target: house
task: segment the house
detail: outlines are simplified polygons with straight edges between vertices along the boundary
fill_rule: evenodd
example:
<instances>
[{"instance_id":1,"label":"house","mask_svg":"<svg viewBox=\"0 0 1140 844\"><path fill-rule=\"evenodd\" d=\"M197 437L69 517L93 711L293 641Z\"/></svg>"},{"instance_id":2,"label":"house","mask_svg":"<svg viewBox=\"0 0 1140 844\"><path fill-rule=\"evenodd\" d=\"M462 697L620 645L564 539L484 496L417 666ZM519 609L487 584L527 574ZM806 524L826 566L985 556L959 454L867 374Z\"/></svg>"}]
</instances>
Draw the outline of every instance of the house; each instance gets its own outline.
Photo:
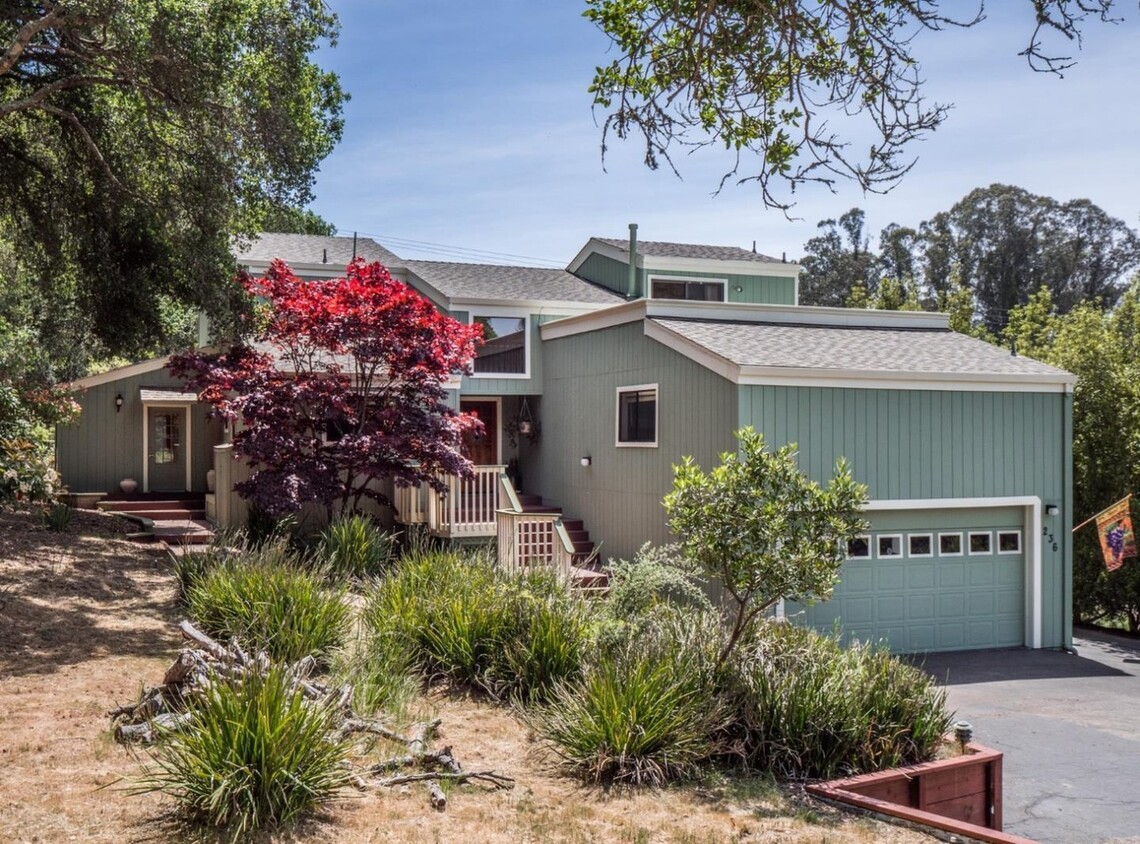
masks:
<instances>
[{"instance_id":1,"label":"house","mask_svg":"<svg viewBox=\"0 0 1140 844\"><path fill-rule=\"evenodd\" d=\"M564 270L403 260L369 240L266 234L239 257L255 274L281 256L303 277L336 276L353 253L384 262L392 272L458 319L483 323L487 338L471 373L455 380L451 392L455 408L479 414L489 434L465 445L478 470L474 481L453 480L445 497L428 490L394 490L398 519L452 538L496 537L505 563L545 558L573 566L597 543L602 556L631 558L643 541L670 541L661 499L671 487L672 465L688 454L707 468L734 445L733 431L752 424L773 447L796 441L801 468L819 480L829 476L839 455L849 458L856 478L869 486L869 531L852 544L833 600L809 607L783 606L782 612L825 630L838 623L848 638L885 639L895 650L913 652L1016 646L1063 648L1071 645L1071 375L949 330L946 315L799 307L797 265L740 248L639 241L633 226L628 239L591 238ZM223 432L155 361L85 379L84 422L59 432L59 469L73 490L112 490L122 476L141 478L143 490L205 490L207 468L219 471L214 518L236 520ZM513 483L502 481L509 464Z\"/></svg>"}]
</instances>

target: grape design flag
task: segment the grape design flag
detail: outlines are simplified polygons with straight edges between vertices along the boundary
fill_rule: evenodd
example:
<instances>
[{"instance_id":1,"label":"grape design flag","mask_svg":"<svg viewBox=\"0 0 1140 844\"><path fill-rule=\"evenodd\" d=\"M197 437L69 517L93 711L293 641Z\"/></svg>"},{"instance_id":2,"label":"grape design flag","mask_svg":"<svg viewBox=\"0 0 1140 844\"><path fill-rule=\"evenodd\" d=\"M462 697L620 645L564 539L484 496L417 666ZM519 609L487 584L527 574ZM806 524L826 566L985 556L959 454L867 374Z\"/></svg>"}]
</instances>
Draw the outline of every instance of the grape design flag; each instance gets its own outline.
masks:
<instances>
[{"instance_id":1,"label":"grape design flag","mask_svg":"<svg viewBox=\"0 0 1140 844\"><path fill-rule=\"evenodd\" d=\"M1096 515L1097 530L1107 568L1110 572L1121 567L1125 559L1137 556L1137 549L1131 522L1129 506L1131 495Z\"/></svg>"}]
</instances>

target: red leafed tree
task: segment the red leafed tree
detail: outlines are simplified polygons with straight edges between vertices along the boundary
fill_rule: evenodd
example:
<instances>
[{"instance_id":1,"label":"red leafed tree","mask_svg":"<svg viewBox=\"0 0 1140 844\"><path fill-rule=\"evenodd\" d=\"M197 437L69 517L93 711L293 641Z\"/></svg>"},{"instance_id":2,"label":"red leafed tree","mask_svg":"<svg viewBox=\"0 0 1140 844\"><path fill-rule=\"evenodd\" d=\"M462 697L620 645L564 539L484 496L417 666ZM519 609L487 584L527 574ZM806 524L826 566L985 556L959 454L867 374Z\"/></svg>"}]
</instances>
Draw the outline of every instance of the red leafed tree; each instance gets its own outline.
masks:
<instances>
[{"instance_id":1,"label":"red leafed tree","mask_svg":"<svg viewBox=\"0 0 1140 844\"><path fill-rule=\"evenodd\" d=\"M455 371L469 371L481 330L439 313L427 299L392 277L384 266L358 259L347 267L345 278L311 281L300 280L282 261L275 261L264 278L242 276L243 287L258 301L259 327L252 338L222 354L186 353L173 357L168 368L228 420L240 422L234 435L234 452L254 469L249 480L236 484L239 494L271 515L288 515L310 501L334 510L355 510L366 497L391 507L391 502L375 487L377 479L393 478L398 485L413 485L425 481L442 490L441 474L470 476L473 467L460 451L462 432L482 423L447 406L444 384Z\"/></svg>"}]
</instances>

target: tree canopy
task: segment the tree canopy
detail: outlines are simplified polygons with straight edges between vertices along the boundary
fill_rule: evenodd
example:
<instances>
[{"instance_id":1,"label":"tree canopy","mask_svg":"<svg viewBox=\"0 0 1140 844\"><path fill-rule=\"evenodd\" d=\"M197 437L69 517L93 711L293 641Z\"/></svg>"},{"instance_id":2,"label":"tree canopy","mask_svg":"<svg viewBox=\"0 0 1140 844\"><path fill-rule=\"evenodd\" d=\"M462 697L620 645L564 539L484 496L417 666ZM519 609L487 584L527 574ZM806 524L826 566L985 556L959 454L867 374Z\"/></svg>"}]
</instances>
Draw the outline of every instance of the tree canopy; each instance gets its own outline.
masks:
<instances>
[{"instance_id":1,"label":"tree canopy","mask_svg":"<svg viewBox=\"0 0 1140 844\"><path fill-rule=\"evenodd\" d=\"M1043 285L1050 291L1052 305L1065 314L1082 301L1098 300L1103 307L1115 304L1126 285L1127 274L1140 265L1140 235L1085 198L1062 202L1013 186L997 184L973 190L949 209L912 228L892 223L880 232L877 252L869 247L863 211L855 207L835 220L821 221L822 234L806 242L800 298L804 304L894 308L919 306L951 312L966 319L960 330L976 318L983 333L999 334L1013 309L1025 304Z\"/></svg>"},{"instance_id":2,"label":"tree canopy","mask_svg":"<svg viewBox=\"0 0 1140 844\"><path fill-rule=\"evenodd\" d=\"M972 26L984 20L982 3L966 11L937 0L822 0L587 0L587 15L612 39L619 57L597 69L590 89L597 105L608 112L603 128L603 154L610 131L620 139L641 135L648 167L670 164L673 147L722 145L737 157L721 184L745 171L740 181L757 181L766 205L787 209L789 202L774 187L784 181L792 191L805 181L833 185L838 178L852 178L866 191L883 192L892 188L913 165L909 148L946 120L949 106L923 99L923 79L913 39L919 31ZM1035 70L1060 72L1072 63L1069 45L1080 42L1081 26L1089 19L1112 22L1115 0L1032 0L1024 5L1030 38L1021 53ZM850 116L864 122L851 127L857 147L832 126ZM1067 45L1063 54L1045 43L1055 37ZM867 153L861 139L866 133L872 137Z\"/></svg>"},{"instance_id":3,"label":"tree canopy","mask_svg":"<svg viewBox=\"0 0 1140 844\"><path fill-rule=\"evenodd\" d=\"M247 294L259 301L260 326L249 332L248 340L221 354L190 352L175 356L168 367L225 418L242 422L233 439L235 454L254 468L250 479L234 485L238 492L271 516L284 516L311 502L342 512L357 509L364 498L391 506L374 482L387 477L407 486L427 482L443 491L440 475L471 475L471 464L460 452L462 432L480 427L479 420L448 408L444 384L454 372L470 369L481 327L463 324L437 311L430 301L392 277L382 265L357 259L340 279L303 282L281 261L275 261L264 278L241 277Z\"/></svg>"},{"instance_id":4,"label":"tree canopy","mask_svg":"<svg viewBox=\"0 0 1140 844\"><path fill-rule=\"evenodd\" d=\"M21 282L39 301L39 309L67 313L74 340L110 353L137 354L150 351L164 339L163 308L172 305L206 309L220 325L241 297L233 283L232 236L253 233L274 207L303 207L309 201L315 169L340 138L343 94L336 76L321 69L311 57L319 44L336 40L337 22L321 0L234 0L221 4L190 0L16 0L0 9L0 237L13 247Z\"/></svg>"}]
</instances>

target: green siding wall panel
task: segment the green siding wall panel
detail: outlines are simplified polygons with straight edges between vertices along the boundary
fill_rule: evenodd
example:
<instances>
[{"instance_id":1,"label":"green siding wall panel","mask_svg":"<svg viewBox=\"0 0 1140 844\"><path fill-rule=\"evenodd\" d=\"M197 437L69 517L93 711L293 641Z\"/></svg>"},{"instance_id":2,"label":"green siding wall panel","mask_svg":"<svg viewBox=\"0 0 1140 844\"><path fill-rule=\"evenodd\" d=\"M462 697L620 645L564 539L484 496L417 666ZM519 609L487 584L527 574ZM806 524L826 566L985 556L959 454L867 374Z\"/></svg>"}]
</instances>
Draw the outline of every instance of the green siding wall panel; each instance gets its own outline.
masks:
<instances>
[{"instance_id":1,"label":"green siding wall panel","mask_svg":"<svg viewBox=\"0 0 1140 844\"><path fill-rule=\"evenodd\" d=\"M138 389L145 387L181 389L182 384L163 369L88 388L78 398L82 410L79 424L58 426L56 433L56 461L64 484L73 492L109 492L117 489L120 480L129 477L143 483L143 410ZM221 421L209 418L209 406L194 403L190 407L191 429L191 478L193 491L206 491L206 473L212 466L212 446L222 440ZM117 394L124 396L124 406L117 413L114 402Z\"/></svg>"},{"instance_id":2,"label":"green siding wall panel","mask_svg":"<svg viewBox=\"0 0 1140 844\"><path fill-rule=\"evenodd\" d=\"M602 558L630 558L645 541L660 543L671 541L661 500L672 484L672 466L688 454L709 465L731 446L736 414L736 387L690 360L645 337L641 324L632 324L545 342L546 388L539 408L543 436L537 445L519 451L526 492L538 494L562 507L568 516L583 518L593 540L602 542ZM658 448L618 448L615 444L617 387L659 383ZM590 456L593 464L585 469L579 464L582 456Z\"/></svg>"},{"instance_id":3,"label":"green siding wall panel","mask_svg":"<svg viewBox=\"0 0 1140 844\"><path fill-rule=\"evenodd\" d=\"M794 278L736 273L728 274L718 271L701 272L654 269L651 263L647 267L638 270L637 281L637 296L647 295L647 276L660 276L727 279L727 301L756 304L795 304L795 291L796 283ZM623 296L628 293L628 263L593 253L582 264L576 274L587 280L605 287ZM734 288L738 286L743 289L738 293Z\"/></svg>"},{"instance_id":4,"label":"green siding wall panel","mask_svg":"<svg viewBox=\"0 0 1140 844\"><path fill-rule=\"evenodd\" d=\"M868 485L871 500L1037 496L1045 503L1059 503L1062 513L1069 514L1071 504L1067 418L1069 399L1061 394L942 391L918 391L759 386L744 386L740 388L739 424L752 424L764 434L771 448L797 441L800 466L817 480L829 477L839 456L849 459L856 479ZM1059 540L1057 552L1049 542L1043 547L1043 646L1060 647L1070 641L1066 619L1071 598L1066 572L1070 553L1063 525L1045 526Z\"/></svg>"}]
</instances>

